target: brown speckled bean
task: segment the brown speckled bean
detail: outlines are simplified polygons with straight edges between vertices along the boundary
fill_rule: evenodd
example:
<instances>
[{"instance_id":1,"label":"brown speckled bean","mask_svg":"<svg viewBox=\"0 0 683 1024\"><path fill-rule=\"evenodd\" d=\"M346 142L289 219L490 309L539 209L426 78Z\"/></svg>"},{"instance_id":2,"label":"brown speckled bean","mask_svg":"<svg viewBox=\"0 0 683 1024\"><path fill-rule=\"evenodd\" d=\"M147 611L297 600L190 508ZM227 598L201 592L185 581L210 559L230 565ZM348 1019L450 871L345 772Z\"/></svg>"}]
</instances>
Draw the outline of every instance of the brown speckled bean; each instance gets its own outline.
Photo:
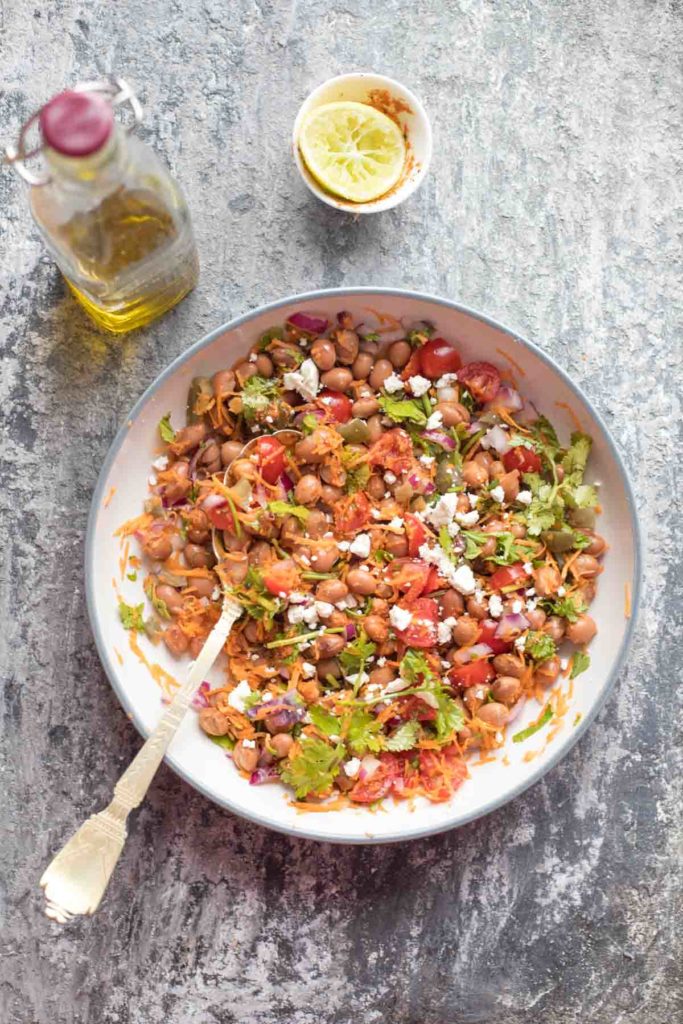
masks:
<instances>
[{"instance_id":1,"label":"brown speckled bean","mask_svg":"<svg viewBox=\"0 0 683 1024\"><path fill-rule=\"evenodd\" d=\"M375 391L380 390L383 385L385 380L392 374L394 369L391 363L388 359L379 359L376 362L369 376L369 384Z\"/></svg>"}]
</instances>

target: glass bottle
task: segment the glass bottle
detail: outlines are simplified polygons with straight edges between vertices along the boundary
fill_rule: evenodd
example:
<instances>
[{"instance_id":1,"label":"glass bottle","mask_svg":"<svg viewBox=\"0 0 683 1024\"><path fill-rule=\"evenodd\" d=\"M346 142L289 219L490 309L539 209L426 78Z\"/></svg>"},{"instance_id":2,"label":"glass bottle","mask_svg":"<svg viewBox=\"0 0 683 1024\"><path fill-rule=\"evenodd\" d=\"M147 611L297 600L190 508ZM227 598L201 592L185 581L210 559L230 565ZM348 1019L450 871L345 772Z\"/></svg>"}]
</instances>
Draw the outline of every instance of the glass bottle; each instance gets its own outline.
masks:
<instances>
[{"instance_id":1,"label":"glass bottle","mask_svg":"<svg viewBox=\"0 0 683 1024\"><path fill-rule=\"evenodd\" d=\"M128 99L139 122L142 110L126 84L118 78L111 83L87 83L53 97L23 129L18 149L8 150L8 157L31 185L29 199L32 216L73 294L99 326L118 334L143 326L176 305L197 283L198 261L189 212L179 187L153 150L115 121L113 107ZM42 150L47 173L39 178L27 171L22 161ZM43 145L29 153L24 148L25 131L37 119Z\"/></svg>"}]
</instances>

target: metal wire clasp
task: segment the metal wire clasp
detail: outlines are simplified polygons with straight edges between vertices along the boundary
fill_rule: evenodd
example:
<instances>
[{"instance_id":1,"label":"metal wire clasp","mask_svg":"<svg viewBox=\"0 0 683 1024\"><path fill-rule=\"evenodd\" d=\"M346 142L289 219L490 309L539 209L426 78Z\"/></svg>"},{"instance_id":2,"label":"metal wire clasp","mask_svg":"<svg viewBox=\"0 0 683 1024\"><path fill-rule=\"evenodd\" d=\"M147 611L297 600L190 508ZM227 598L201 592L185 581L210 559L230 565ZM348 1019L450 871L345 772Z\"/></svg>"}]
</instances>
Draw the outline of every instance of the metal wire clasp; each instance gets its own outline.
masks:
<instances>
[{"instance_id":1,"label":"metal wire clasp","mask_svg":"<svg viewBox=\"0 0 683 1024\"><path fill-rule=\"evenodd\" d=\"M12 165L21 178L30 185L36 187L48 184L52 177L44 172L37 173L30 170L25 166L25 161L38 155L44 148L42 140L32 148L28 148L27 137L29 130L38 119L43 108L41 107L31 115L21 128L17 144L6 146L4 162ZM112 106L117 107L128 103L133 115L133 122L125 128L129 134L143 121L143 108L129 84L122 78L111 76L103 81L89 81L76 84L73 88L73 92L98 92L108 95Z\"/></svg>"}]
</instances>

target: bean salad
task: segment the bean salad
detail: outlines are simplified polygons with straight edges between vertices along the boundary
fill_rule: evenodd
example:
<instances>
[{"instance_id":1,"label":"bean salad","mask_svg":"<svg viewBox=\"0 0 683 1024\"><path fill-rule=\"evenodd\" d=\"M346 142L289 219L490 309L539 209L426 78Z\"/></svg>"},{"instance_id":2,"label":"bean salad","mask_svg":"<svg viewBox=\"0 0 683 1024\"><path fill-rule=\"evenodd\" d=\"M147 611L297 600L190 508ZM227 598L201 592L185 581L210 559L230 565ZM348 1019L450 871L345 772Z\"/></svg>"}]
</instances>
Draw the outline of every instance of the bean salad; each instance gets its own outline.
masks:
<instances>
[{"instance_id":1,"label":"bean salad","mask_svg":"<svg viewBox=\"0 0 683 1024\"><path fill-rule=\"evenodd\" d=\"M607 544L594 528L599 507L597 488L584 480L592 439L578 431L563 445L550 422L515 388L511 375L487 361L463 363L457 348L425 322L406 328L383 316L359 324L342 311L334 323L302 312L265 332L235 366L191 381L185 425L176 429L167 415L158 426L164 451L154 462L143 514L125 528L142 546L146 603L119 606L123 624L166 646L173 656L195 658L220 614L224 587L245 610L225 645L227 669L223 686L202 685L196 699L199 725L253 785L280 781L297 803L372 804L386 796L447 801L468 775L468 753L490 751L505 744L507 730L529 699L540 701L538 720L511 738L522 743L553 716L546 696L564 675L576 676L590 665L586 649L597 629L589 613Z\"/></svg>"}]
</instances>

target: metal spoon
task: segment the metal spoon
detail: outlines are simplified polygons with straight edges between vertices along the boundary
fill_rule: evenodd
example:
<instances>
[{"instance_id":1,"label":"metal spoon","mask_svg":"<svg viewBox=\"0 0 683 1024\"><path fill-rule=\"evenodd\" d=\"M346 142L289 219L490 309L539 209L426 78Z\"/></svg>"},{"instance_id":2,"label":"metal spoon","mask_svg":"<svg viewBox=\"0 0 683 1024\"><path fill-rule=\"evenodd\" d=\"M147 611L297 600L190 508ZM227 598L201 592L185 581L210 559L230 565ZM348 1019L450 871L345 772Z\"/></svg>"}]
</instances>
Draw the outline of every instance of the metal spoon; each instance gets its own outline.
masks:
<instances>
[{"instance_id":1,"label":"metal spoon","mask_svg":"<svg viewBox=\"0 0 683 1024\"><path fill-rule=\"evenodd\" d=\"M93 914L100 903L127 837L126 823L129 812L141 803L198 687L219 655L235 622L242 613L242 608L223 585L223 605L221 615L191 667L185 682L179 689L158 723L114 788L114 798L105 809L88 818L48 865L40 880L46 900L45 914L62 925L76 915ZM297 430L284 430L273 433L288 448L302 436ZM214 529L212 539L217 558L223 558L225 553ZM258 438L248 441L237 458L248 455ZM224 477L226 484L231 476L229 466Z\"/></svg>"}]
</instances>

